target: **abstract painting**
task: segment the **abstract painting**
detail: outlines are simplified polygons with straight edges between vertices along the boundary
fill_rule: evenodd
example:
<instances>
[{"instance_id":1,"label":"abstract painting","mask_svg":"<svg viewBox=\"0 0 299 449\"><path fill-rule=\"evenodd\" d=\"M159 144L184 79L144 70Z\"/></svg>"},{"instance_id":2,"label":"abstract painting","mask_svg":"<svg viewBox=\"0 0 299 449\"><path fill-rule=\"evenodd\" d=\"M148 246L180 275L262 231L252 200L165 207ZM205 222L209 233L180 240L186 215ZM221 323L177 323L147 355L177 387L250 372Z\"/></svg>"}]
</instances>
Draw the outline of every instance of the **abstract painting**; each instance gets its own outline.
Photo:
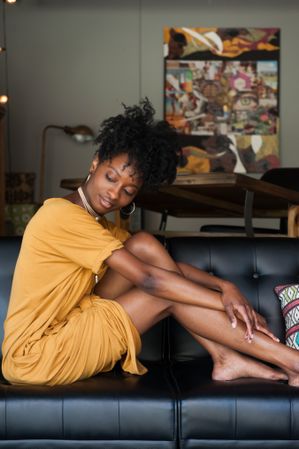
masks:
<instances>
[{"instance_id":1,"label":"abstract painting","mask_svg":"<svg viewBox=\"0 0 299 449\"><path fill-rule=\"evenodd\" d=\"M262 173L269 169L280 166L279 153L279 66L280 32L278 28L172 28L164 28L164 56L165 60L164 97L164 118L175 127L179 133L182 144L184 157L179 172L183 173L214 172Z\"/></svg>"}]
</instances>

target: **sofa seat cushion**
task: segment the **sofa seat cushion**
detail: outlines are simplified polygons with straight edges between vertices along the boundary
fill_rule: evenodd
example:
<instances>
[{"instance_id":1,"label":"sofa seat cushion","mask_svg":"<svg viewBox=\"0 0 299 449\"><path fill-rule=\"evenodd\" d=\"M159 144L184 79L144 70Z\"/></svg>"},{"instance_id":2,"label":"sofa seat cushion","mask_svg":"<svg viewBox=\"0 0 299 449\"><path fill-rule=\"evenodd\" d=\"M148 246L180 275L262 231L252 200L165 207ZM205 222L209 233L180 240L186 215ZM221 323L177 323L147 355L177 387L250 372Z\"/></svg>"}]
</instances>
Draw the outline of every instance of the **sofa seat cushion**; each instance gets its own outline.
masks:
<instances>
[{"instance_id":1,"label":"sofa seat cushion","mask_svg":"<svg viewBox=\"0 0 299 449\"><path fill-rule=\"evenodd\" d=\"M104 448L123 447L118 443L126 440L126 447L135 448L175 448L176 430L176 416L175 393L169 379L167 372L162 364L147 364L149 371L145 376L138 376L123 374L117 369L112 372L99 375L84 381L64 386L47 387L33 386L12 386L1 382L0 387L0 440L32 440L36 439L84 441L102 440Z\"/></svg>"},{"instance_id":2,"label":"sofa seat cushion","mask_svg":"<svg viewBox=\"0 0 299 449\"><path fill-rule=\"evenodd\" d=\"M285 440L297 440L298 445L299 433L299 388L289 387L288 383L255 379L241 379L229 382L211 381L212 361L208 356L198 361L179 362L173 365L173 375L178 389L180 420L179 426L182 448L235 447L246 447L240 443L251 440L262 441ZM231 441L231 446L218 445L221 440Z\"/></svg>"}]
</instances>

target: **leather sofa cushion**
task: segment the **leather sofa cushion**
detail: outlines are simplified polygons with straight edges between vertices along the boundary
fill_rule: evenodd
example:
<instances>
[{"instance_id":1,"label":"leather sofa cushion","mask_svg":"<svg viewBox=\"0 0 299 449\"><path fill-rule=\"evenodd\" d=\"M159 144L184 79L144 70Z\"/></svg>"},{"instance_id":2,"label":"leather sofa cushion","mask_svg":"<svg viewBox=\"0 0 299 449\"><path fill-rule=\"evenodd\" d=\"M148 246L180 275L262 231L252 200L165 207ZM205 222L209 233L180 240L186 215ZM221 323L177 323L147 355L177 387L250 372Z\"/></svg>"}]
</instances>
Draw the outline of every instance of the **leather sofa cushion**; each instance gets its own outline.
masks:
<instances>
[{"instance_id":1,"label":"leather sofa cushion","mask_svg":"<svg viewBox=\"0 0 299 449\"><path fill-rule=\"evenodd\" d=\"M162 361L165 353L165 322L160 322L142 337L143 347L140 356L150 370L145 376L135 376L122 373L118 366L113 372L101 374L90 379L70 385L53 387L25 386L11 386L4 379L0 379L0 447L10 448L27 447L43 448L48 440L47 447L68 448L84 447L110 449L118 448L155 449L172 449L176 448L177 422L177 403L173 385L169 378L169 373ZM5 319L14 267L20 247L21 239L17 237L7 238L0 238L1 259L6 262L0 264L0 317L1 343L3 336L2 324Z\"/></svg>"},{"instance_id":2,"label":"leather sofa cushion","mask_svg":"<svg viewBox=\"0 0 299 449\"><path fill-rule=\"evenodd\" d=\"M103 447L107 447L104 442L126 440L128 447L144 447L138 441L153 442L145 447L174 448L177 428L176 423L176 411L175 394L167 372L162 364L148 364L149 372L143 376L125 375L117 369L112 372L99 375L87 380L64 386L47 387L31 386L12 386L4 383L0 383L0 440L29 440L33 439L68 440L97 440L102 441ZM156 445L157 440L161 446Z\"/></svg>"},{"instance_id":3,"label":"leather sofa cushion","mask_svg":"<svg viewBox=\"0 0 299 449\"><path fill-rule=\"evenodd\" d=\"M211 381L212 364L210 357L204 357L199 361L197 360L175 363L173 367L173 375L178 386L180 418L179 426L181 448L218 448L245 447L248 440L248 447L253 448L255 439L257 443L256 448L267 447L262 444L258 445L258 441L269 441L282 440L282 446L273 445L268 447L285 449L287 440L297 440L298 445L299 433L299 389L290 387L284 382L253 379L241 379L229 382Z\"/></svg>"},{"instance_id":4,"label":"leather sofa cushion","mask_svg":"<svg viewBox=\"0 0 299 449\"><path fill-rule=\"evenodd\" d=\"M172 368L173 376L178 390L179 406L179 436L181 447L185 449L200 448L210 449L239 447L243 449L253 448L282 449L293 446L292 441L299 439L299 389L290 387L286 383L254 379L241 379L230 382L216 382L211 380L212 363L207 354L184 329L172 320L169 329L170 355L173 362ZM169 250L176 260L193 264L204 270L232 281L237 284L258 311L265 316L271 329L283 340L284 336L284 322L280 309L280 304L273 289L276 285L298 282L299 274L299 240L284 238L260 238L252 239L240 237L214 237L213 239L199 238L170 239Z\"/></svg>"}]
</instances>

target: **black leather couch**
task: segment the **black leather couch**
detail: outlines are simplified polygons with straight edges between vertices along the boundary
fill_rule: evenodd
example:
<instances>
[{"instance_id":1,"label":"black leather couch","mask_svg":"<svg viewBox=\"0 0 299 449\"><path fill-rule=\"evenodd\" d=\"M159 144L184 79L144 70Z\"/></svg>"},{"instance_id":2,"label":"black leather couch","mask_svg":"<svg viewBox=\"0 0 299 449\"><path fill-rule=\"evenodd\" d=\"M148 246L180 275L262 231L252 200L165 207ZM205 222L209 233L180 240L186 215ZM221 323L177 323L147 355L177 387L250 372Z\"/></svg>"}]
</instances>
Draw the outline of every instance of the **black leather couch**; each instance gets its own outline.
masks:
<instances>
[{"instance_id":1,"label":"black leather couch","mask_svg":"<svg viewBox=\"0 0 299 449\"><path fill-rule=\"evenodd\" d=\"M70 385L54 387L24 386L11 386L2 378L0 384L0 448L40 449L44 448L133 449L195 448L200 449L232 448L253 449L282 449L299 447L299 389L289 387L287 383L253 379L244 379L231 382L216 382L211 380L211 361L206 352L175 321L167 319L160 323L144 336L141 359L149 369L148 373L141 377L123 374L118 367L112 372ZM284 334L284 325L278 301L273 292L273 287L279 283L299 282L299 240L286 238L206 237L169 238L165 243L175 259L193 264L218 276L232 280L238 285L257 310L266 317L271 328L281 339ZM20 238L1 238L0 243L0 316L2 321L5 317L12 275L20 243Z\"/></svg>"}]
</instances>

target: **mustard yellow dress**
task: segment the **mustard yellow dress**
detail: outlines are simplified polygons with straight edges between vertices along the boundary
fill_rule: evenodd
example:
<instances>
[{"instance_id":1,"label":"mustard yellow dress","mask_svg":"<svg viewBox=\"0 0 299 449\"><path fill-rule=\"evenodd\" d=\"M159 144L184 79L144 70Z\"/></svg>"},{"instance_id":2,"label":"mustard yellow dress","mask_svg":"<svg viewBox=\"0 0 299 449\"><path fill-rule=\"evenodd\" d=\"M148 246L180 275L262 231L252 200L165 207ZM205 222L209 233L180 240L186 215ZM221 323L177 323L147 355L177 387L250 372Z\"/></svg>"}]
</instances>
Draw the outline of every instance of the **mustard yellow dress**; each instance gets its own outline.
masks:
<instances>
[{"instance_id":1,"label":"mustard yellow dress","mask_svg":"<svg viewBox=\"0 0 299 449\"><path fill-rule=\"evenodd\" d=\"M2 368L5 378L13 384L66 384L95 375L97 373L111 370L117 361L121 360L123 370L135 374L143 374L146 370L136 358L141 346L139 333L123 308L115 301L98 297L92 293L95 283L95 274L101 280L107 268L105 261L114 251L123 247L123 243L130 235L103 218L99 223L82 208L62 198L54 198L46 201L29 223L25 232L14 276L9 306L4 328L3 357Z\"/></svg>"}]
</instances>

